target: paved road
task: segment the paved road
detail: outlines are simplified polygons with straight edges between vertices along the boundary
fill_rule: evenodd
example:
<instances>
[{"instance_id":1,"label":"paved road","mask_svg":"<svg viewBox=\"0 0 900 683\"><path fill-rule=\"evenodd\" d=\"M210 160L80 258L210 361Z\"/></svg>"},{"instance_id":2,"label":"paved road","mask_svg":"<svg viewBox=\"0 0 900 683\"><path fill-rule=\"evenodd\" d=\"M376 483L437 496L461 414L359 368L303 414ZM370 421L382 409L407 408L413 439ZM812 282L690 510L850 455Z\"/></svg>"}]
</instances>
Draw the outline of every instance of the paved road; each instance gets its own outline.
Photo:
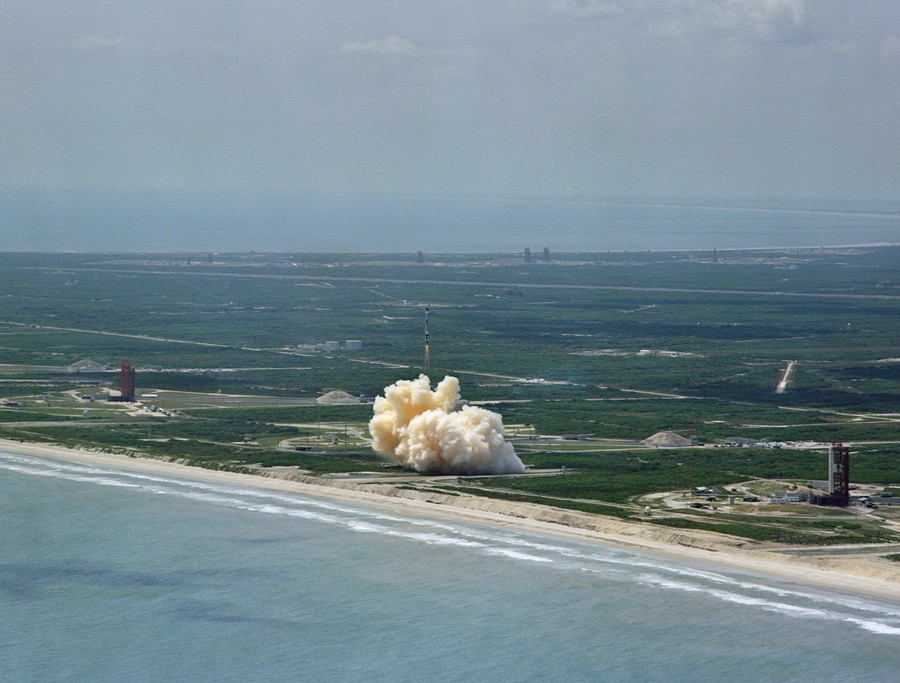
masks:
<instances>
[{"instance_id":1,"label":"paved road","mask_svg":"<svg viewBox=\"0 0 900 683\"><path fill-rule=\"evenodd\" d=\"M89 268L66 268L66 272L102 272L136 274L149 274L170 276L229 277L235 278L314 281L323 283L336 282L382 283L412 285L417 284L469 287L495 287L564 290L615 291L706 294L849 300L865 299L895 301L900 300L900 295L880 294L860 294L844 293L711 289L575 284L510 282L502 281L469 281L393 278L359 277L341 277L293 274L243 273L208 272L194 271L183 272L162 270Z\"/></svg>"}]
</instances>

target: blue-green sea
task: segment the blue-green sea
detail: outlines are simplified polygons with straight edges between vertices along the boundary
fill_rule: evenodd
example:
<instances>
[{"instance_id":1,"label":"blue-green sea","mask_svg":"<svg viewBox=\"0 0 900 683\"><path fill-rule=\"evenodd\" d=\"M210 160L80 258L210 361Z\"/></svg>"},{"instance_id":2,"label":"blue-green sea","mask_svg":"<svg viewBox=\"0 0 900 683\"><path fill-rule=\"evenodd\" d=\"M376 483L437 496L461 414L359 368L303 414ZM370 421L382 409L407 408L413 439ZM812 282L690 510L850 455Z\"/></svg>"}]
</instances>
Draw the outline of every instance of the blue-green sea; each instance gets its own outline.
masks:
<instances>
[{"instance_id":1,"label":"blue-green sea","mask_svg":"<svg viewBox=\"0 0 900 683\"><path fill-rule=\"evenodd\" d=\"M622 549L522 533L505 528L412 516L330 500L118 470L3 452L0 464L0 681L547 681L896 680L900 666L900 603L847 594Z\"/></svg>"}]
</instances>

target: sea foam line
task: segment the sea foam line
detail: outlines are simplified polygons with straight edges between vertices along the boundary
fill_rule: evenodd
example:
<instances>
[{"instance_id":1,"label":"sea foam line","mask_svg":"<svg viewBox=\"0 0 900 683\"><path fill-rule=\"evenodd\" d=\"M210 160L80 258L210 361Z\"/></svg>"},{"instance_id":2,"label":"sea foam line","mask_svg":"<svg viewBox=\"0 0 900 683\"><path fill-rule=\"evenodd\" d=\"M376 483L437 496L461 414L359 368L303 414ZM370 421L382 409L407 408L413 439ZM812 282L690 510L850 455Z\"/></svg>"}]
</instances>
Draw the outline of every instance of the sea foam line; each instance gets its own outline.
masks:
<instances>
[{"instance_id":1,"label":"sea foam line","mask_svg":"<svg viewBox=\"0 0 900 683\"><path fill-rule=\"evenodd\" d=\"M822 602L856 611L874 613L884 618L900 617L900 611L848 597L826 596L728 577L718 573L648 561L629 554L600 555L568 547L544 543L505 533L494 533L442 522L388 515L303 497L269 493L246 488L220 486L110 469L48 462L42 459L13 456L0 458L0 467L24 474L55 477L84 483L142 489L150 493L173 495L202 502L269 514L285 515L344 527L354 532L379 534L437 546L455 546L509 559L555 565L563 570L580 569L610 577L601 567L618 568L616 575L619 579L639 580L661 588L698 592L729 602L802 617L845 621L876 634L900 635L900 627L850 614L810 608L753 596L745 593L768 593L784 598ZM378 522L432 529L431 533L398 528ZM652 572L635 576L627 570L641 568ZM707 583L717 584L733 590L716 589ZM683 580L674 580L663 575L675 575ZM566 560L559 563L553 557ZM546 554L535 554L524 549Z\"/></svg>"},{"instance_id":2,"label":"sea foam line","mask_svg":"<svg viewBox=\"0 0 900 683\"><path fill-rule=\"evenodd\" d=\"M869 618L865 618L817 607L802 606L784 602L772 601L713 588L681 582L654 575L641 574L639 580L658 587L688 592L700 592L715 598L738 605L755 607L790 617L844 622L853 624L867 631L881 635L900 635L900 627Z\"/></svg>"}]
</instances>

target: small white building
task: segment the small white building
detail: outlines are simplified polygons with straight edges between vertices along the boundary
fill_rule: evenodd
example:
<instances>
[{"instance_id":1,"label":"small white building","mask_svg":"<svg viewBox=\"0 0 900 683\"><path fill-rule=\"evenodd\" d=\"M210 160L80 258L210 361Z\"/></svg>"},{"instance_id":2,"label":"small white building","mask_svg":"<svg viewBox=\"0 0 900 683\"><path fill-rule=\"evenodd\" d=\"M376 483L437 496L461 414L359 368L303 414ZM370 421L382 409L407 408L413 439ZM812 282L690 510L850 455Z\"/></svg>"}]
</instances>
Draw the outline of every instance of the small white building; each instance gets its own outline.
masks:
<instances>
[{"instance_id":1,"label":"small white building","mask_svg":"<svg viewBox=\"0 0 900 683\"><path fill-rule=\"evenodd\" d=\"M806 495L798 492L790 491L785 491L781 493L773 494L770 499L770 504L780 504L797 503L809 499Z\"/></svg>"}]
</instances>

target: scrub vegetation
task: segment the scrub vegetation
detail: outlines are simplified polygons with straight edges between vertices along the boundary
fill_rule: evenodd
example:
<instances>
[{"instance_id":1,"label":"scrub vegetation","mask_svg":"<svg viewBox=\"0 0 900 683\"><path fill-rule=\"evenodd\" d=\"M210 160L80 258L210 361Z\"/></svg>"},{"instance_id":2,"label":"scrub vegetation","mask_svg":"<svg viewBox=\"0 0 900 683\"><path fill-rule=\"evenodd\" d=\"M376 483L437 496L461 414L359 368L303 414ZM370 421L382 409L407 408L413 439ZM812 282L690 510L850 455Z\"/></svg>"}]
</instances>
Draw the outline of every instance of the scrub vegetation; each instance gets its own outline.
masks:
<instances>
[{"instance_id":1,"label":"scrub vegetation","mask_svg":"<svg viewBox=\"0 0 900 683\"><path fill-rule=\"evenodd\" d=\"M531 470L566 470L563 476L494 477L445 483L451 489L624 517L639 516L645 494L763 479L800 483L827 477L823 445L835 441L853 444L852 475L856 484L900 485L900 351L897 334L900 304L900 247L788 251L563 254L548 262L524 263L518 254L428 255L422 265L412 255L292 254L0 254L0 437L171 458L203 466L243 470L279 466L314 473L376 472L396 477L400 472L371 453L366 432L372 401L389 383L418 376L424 363L424 308L429 305L431 381L452 373L460 378L463 398L503 414L507 435ZM802 526L695 511L643 521L677 527L708 528L754 539L782 542L831 542L833 531ZM126 357L136 366L139 404L108 403L104 390L118 388L118 364ZM640 440L668 430L706 445L693 449L645 448ZM865 525L843 524L846 542L884 540L885 533ZM358 404L334 405L315 401L333 390L348 393ZM782 447L725 448L731 436ZM789 362L794 362L784 394L774 391ZM362 340L363 350L346 349L346 340ZM820 448L794 448L799 442L817 442ZM341 341L337 352L316 344Z\"/></svg>"}]
</instances>

